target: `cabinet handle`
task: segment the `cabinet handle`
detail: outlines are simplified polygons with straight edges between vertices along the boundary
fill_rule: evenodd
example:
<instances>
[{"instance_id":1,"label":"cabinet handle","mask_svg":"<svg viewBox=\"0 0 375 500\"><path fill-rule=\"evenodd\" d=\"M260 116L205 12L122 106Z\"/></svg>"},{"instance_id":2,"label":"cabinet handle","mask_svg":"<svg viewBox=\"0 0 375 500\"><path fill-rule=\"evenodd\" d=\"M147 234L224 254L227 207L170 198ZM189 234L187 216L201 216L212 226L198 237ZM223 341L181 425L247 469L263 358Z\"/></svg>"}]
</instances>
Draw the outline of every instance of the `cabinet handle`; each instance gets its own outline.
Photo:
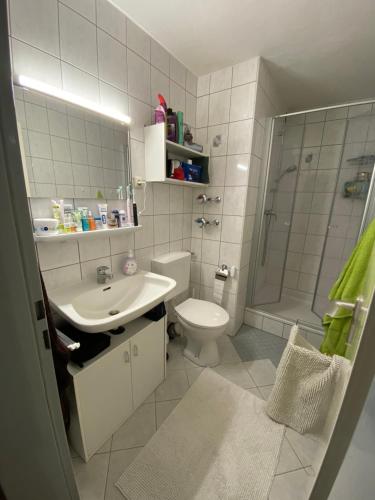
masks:
<instances>
[{"instance_id":1,"label":"cabinet handle","mask_svg":"<svg viewBox=\"0 0 375 500\"><path fill-rule=\"evenodd\" d=\"M133 348L133 354L134 356L138 356L138 349L137 345L134 345Z\"/></svg>"},{"instance_id":2,"label":"cabinet handle","mask_svg":"<svg viewBox=\"0 0 375 500\"><path fill-rule=\"evenodd\" d=\"M130 361L130 359L129 352L127 351L124 352L124 357L125 363L129 363Z\"/></svg>"}]
</instances>

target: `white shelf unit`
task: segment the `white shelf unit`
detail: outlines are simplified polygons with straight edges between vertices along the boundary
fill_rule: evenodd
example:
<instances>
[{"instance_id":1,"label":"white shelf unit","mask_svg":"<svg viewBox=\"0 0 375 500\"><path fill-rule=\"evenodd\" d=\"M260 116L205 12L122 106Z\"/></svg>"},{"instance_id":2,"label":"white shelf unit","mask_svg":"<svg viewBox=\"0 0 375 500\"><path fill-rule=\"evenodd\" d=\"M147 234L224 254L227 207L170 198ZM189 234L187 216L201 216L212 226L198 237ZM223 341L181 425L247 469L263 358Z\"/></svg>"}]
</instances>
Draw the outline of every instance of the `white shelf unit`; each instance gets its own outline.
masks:
<instances>
[{"instance_id":1,"label":"white shelf unit","mask_svg":"<svg viewBox=\"0 0 375 500\"><path fill-rule=\"evenodd\" d=\"M181 185L187 185L195 187L207 186L209 182L208 165L209 167L209 155L198 152L180 144L170 141L166 139L166 129L164 123L161 123L145 127L145 174L146 182L163 182ZM193 163L201 166L203 182L193 182L182 180L178 180L167 177L167 158L179 159L177 160L185 161L189 159L193 160Z\"/></svg>"},{"instance_id":2,"label":"white shelf unit","mask_svg":"<svg viewBox=\"0 0 375 500\"><path fill-rule=\"evenodd\" d=\"M100 229L89 231L76 232L68 233L61 233L43 236L34 233L34 241L39 242L51 242L80 239L93 238L102 236L106 236L129 232L133 232L139 230L143 226L139 225L137 226L116 228Z\"/></svg>"}]
</instances>

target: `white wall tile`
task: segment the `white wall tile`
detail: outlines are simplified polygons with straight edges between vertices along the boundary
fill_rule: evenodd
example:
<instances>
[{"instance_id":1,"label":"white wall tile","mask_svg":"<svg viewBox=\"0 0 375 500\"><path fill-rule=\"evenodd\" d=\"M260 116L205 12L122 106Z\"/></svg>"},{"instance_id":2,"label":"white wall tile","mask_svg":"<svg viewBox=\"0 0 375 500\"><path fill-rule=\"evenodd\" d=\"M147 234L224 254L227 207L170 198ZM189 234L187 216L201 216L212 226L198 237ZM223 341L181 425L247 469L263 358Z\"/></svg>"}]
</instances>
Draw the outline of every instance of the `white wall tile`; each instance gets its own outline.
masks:
<instances>
[{"instance_id":1,"label":"white wall tile","mask_svg":"<svg viewBox=\"0 0 375 500\"><path fill-rule=\"evenodd\" d=\"M126 48L119 42L103 31L98 29L97 32L99 78L104 81L122 90L127 91L127 77L126 54Z\"/></svg>"},{"instance_id":2,"label":"white wall tile","mask_svg":"<svg viewBox=\"0 0 375 500\"><path fill-rule=\"evenodd\" d=\"M67 6L74 10L94 23L96 22L96 13L95 0L60 0Z\"/></svg>"},{"instance_id":3,"label":"white wall tile","mask_svg":"<svg viewBox=\"0 0 375 500\"><path fill-rule=\"evenodd\" d=\"M226 167L227 161L226 157L222 156L223 157L214 157L210 159L209 168L210 186L225 186L226 171Z\"/></svg>"},{"instance_id":4,"label":"white wall tile","mask_svg":"<svg viewBox=\"0 0 375 500\"><path fill-rule=\"evenodd\" d=\"M59 20L61 59L85 71L94 75L98 75L97 56L97 52L96 29L94 25L84 18L75 12L59 3Z\"/></svg>"},{"instance_id":5,"label":"white wall tile","mask_svg":"<svg viewBox=\"0 0 375 500\"><path fill-rule=\"evenodd\" d=\"M203 240L202 243L202 262L215 265L217 266L219 261L220 242L219 241L209 240Z\"/></svg>"},{"instance_id":6,"label":"white wall tile","mask_svg":"<svg viewBox=\"0 0 375 500\"><path fill-rule=\"evenodd\" d=\"M170 185L159 183L154 184L154 215L165 214L169 214L170 199L169 190Z\"/></svg>"},{"instance_id":7,"label":"white wall tile","mask_svg":"<svg viewBox=\"0 0 375 500\"><path fill-rule=\"evenodd\" d=\"M153 220L154 224L154 245L158 245L166 243L170 241L170 214L166 215L155 215Z\"/></svg>"},{"instance_id":8,"label":"white wall tile","mask_svg":"<svg viewBox=\"0 0 375 500\"><path fill-rule=\"evenodd\" d=\"M93 241L82 239L78 241L80 259L81 263L83 261L93 260L101 257L105 257L110 255L110 246L108 237L103 238L99 237L95 240L95 244L93 244Z\"/></svg>"},{"instance_id":9,"label":"white wall tile","mask_svg":"<svg viewBox=\"0 0 375 500\"><path fill-rule=\"evenodd\" d=\"M230 100L230 90L226 90L224 91L215 93L210 95L209 106L209 116L208 125L217 125L229 122Z\"/></svg>"},{"instance_id":10,"label":"white wall tile","mask_svg":"<svg viewBox=\"0 0 375 500\"><path fill-rule=\"evenodd\" d=\"M128 95L124 92L104 82L100 81L99 83L100 97L100 103L104 106L108 108L125 114L129 114L129 108Z\"/></svg>"},{"instance_id":11,"label":"white wall tile","mask_svg":"<svg viewBox=\"0 0 375 500\"><path fill-rule=\"evenodd\" d=\"M253 128L253 120L245 120L243 121L235 122L229 124L228 152L229 155L236 154L249 153L251 144L251 136Z\"/></svg>"},{"instance_id":12,"label":"white wall tile","mask_svg":"<svg viewBox=\"0 0 375 500\"><path fill-rule=\"evenodd\" d=\"M228 89L231 87L232 79L232 68L230 66L210 74L210 84L209 89L210 93L213 93Z\"/></svg>"},{"instance_id":13,"label":"white wall tile","mask_svg":"<svg viewBox=\"0 0 375 500\"><path fill-rule=\"evenodd\" d=\"M150 62L151 54L151 41L149 36L139 27L134 23L127 18L127 46L135 52L140 56Z\"/></svg>"},{"instance_id":14,"label":"white wall tile","mask_svg":"<svg viewBox=\"0 0 375 500\"><path fill-rule=\"evenodd\" d=\"M227 157L227 164L225 178L225 186L245 186L248 184L250 155L246 154L240 155L232 155Z\"/></svg>"},{"instance_id":15,"label":"white wall tile","mask_svg":"<svg viewBox=\"0 0 375 500\"><path fill-rule=\"evenodd\" d=\"M184 66L176 59L172 56L170 59L170 78L175 82L181 87L185 90L186 80L186 70Z\"/></svg>"},{"instance_id":16,"label":"white wall tile","mask_svg":"<svg viewBox=\"0 0 375 500\"><path fill-rule=\"evenodd\" d=\"M244 216L245 212L248 186L231 186L229 187L225 187L224 197L223 212L226 215L237 215Z\"/></svg>"},{"instance_id":17,"label":"white wall tile","mask_svg":"<svg viewBox=\"0 0 375 500\"><path fill-rule=\"evenodd\" d=\"M256 92L256 84L254 83L234 87L231 92L231 99L230 120L231 122L235 121L244 120L254 117L255 100Z\"/></svg>"},{"instance_id":18,"label":"white wall tile","mask_svg":"<svg viewBox=\"0 0 375 500\"><path fill-rule=\"evenodd\" d=\"M185 93L184 89L174 82L170 80L170 102L168 105L170 105L174 111L181 111L185 114Z\"/></svg>"},{"instance_id":19,"label":"white wall tile","mask_svg":"<svg viewBox=\"0 0 375 500\"><path fill-rule=\"evenodd\" d=\"M219 125L213 126L208 127L207 137L207 141L210 148L210 152L211 156L222 156L227 154L228 138L228 124Z\"/></svg>"},{"instance_id":20,"label":"white wall tile","mask_svg":"<svg viewBox=\"0 0 375 500\"><path fill-rule=\"evenodd\" d=\"M198 97L209 94L210 90L210 74L206 74L208 75L199 76L198 78L197 89L197 97Z\"/></svg>"},{"instance_id":21,"label":"white wall tile","mask_svg":"<svg viewBox=\"0 0 375 500\"><path fill-rule=\"evenodd\" d=\"M11 0L9 7L10 7L11 34L16 38L32 46L58 57L59 53L58 20L58 15L57 2L48 0Z\"/></svg>"},{"instance_id":22,"label":"white wall tile","mask_svg":"<svg viewBox=\"0 0 375 500\"><path fill-rule=\"evenodd\" d=\"M196 97L197 95L197 88L198 80L197 76L188 70L186 72L186 90L191 94Z\"/></svg>"},{"instance_id":23,"label":"white wall tile","mask_svg":"<svg viewBox=\"0 0 375 500\"><path fill-rule=\"evenodd\" d=\"M154 243L154 221L152 216L141 216L139 219L139 224L143 226L142 230L135 232L135 249L139 249L152 246Z\"/></svg>"},{"instance_id":24,"label":"white wall tile","mask_svg":"<svg viewBox=\"0 0 375 500\"><path fill-rule=\"evenodd\" d=\"M107 0L97 0L97 23L99 27L108 33L119 41L123 44L127 43L126 42L126 17L120 9L119 9L113 4Z\"/></svg>"},{"instance_id":25,"label":"white wall tile","mask_svg":"<svg viewBox=\"0 0 375 500\"><path fill-rule=\"evenodd\" d=\"M256 81L257 77L258 67L258 58L254 58L249 60L239 63L233 66L233 78L232 85L233 87L249 83L250 82Z\"/></svg>"},{"instance_id":26,"label":"white wall tile","mask_svg":"<svg viewBox=\"0 0 375 500\"><path fill-rule=\"evenodd\" d=\"M97 78L69 64L62 62L61 64L63 88L67 91L95 102L99 103L99 86Z\"/></svg>"},{"instance_id":27,"label":"white wall tile","mask_svg":"<svg viewBox=\"0 0 375 500\"><path fill-rule=\"evenodd\" d=\"M222 219L222 231L221 240L225 242L232 243L241 243L242 239L242 233L244 221L244 217L224 215Z\"/></svg>"},{"instance_id":28,"label":"white wall tile","mask_svg":"<svg viewBox=\"0 0 375 500\"><path fill-rule=\"evenodd\" d=\"M147 62L132 51L128 49L127 52L128 76L128 91L130 95L148 104L150 103L151 92L150 87L150 66Z\"/></svg>"},{"instance_id":29,"label":"white wall tile","mask_svg":"<svg viewBox=\"0 0 375 500\"><path fill-rule=\"evenodd\" d=\"M345 132L346 126L346 120L336 120L334 121L330 121L325 123L324 128L322 144L325 145L342 144L344 139Z\"/></svg>"},{"instance_id":30,"label":"white wall tile","mask_svg":"<svg viewBox=\"0 0 375 500\"><path fill-rule=\"evenodd\" d=\"M165 99L167 103L169 103L170 95L170 91L169 78L163 73L157 69L151 66L151 101L154 106L159 104L158 94L162 94Z\"/></svg>"},{"instance_id":31,"label":"white wall tile","mask_svg":"<svg viewBox=\"0 0 375 500\"><path fill-rule=\"evenodd\" d=\"M324 122L319 122L321 123L317 123L306 125L305 129L304 142L304 146L307 147L320 146L322 139L324 126Z\"/></svg>"},{"instance_id":32,"label":"white wall tile","mask_svg":"<svg viewBox=\"0 0 375 500\"><path fill-rule=\"evenodd\" d=\"M208 119L209 99L209 95L204 95L206 96L198 97L197 101L196 122L196 128L205 127L208 125Z\"/></svg>"},{"instance_id":33,"label":"white wall tile","mask_svg":"<svg viewBox=\"0 0 375 500\"><path fill-rule=\"evenodd\" d=\"M79 264L71 265L45 271L42 273L47 290L50 290L79 283L81 279L81 270Z\"/></svg>"},{"instance_id":34,"label":"white wall tile","mask_svg":"<svg viewBox=\"0 0 375 500\"><path fill-rule=\"evenodd\" d=\"M50 243L46 245L42 243L37 245L40 268L43 271L69 265L75 264L79 262L78 246L76 241L67 241L63 243L57 242Z\"/></svg>"},{"instance_id":35,"label":"white wall tile","mask_svg":"<svg viewBox=\"0 0 375 500\"><path fill-rule=\"evenodd\" d=\"M15 39L12 39L12 47L13 71L15 75L26 75L32 78L40 80L50 85L60 88L62 87L61 70L60 60L44 52Z\"/></svg>"},{"instance_id":36,"label":"white wall tile","mask_svg":"<svg viewBox=\"0 0 375 500\"><path fill-rule=\"evenodd\" d=\"M155 41L151 38L151 64L156 67L159 71L163 72L165 75L169 77L170 71L170 56L168 52Z\"/></svg>"}]
</instances>

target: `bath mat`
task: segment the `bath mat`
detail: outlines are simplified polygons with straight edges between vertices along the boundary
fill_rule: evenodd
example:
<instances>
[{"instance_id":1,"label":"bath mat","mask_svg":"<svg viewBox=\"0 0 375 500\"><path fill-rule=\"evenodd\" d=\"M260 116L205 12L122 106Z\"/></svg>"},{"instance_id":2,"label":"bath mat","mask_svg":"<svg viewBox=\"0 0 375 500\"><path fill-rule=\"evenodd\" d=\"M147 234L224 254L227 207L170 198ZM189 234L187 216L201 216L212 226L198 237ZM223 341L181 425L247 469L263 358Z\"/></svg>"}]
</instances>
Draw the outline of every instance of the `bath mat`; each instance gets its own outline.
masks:
<instances>
[{"instance_id":1,"label":"bath mat","mask_svg":"<svg viewBox=\"0 0 375 500\"><path fill-rule=\"evenodd\" d=\"M127 500L208 500L215 499L230 500L266 500L268 495L277 464L285 427L270 420L264 410L264 402L249 392L228 381L207 367L198 378L184 397L132 463L122 475L116 484L119 489Z\"/></svg>"}]
</instances>

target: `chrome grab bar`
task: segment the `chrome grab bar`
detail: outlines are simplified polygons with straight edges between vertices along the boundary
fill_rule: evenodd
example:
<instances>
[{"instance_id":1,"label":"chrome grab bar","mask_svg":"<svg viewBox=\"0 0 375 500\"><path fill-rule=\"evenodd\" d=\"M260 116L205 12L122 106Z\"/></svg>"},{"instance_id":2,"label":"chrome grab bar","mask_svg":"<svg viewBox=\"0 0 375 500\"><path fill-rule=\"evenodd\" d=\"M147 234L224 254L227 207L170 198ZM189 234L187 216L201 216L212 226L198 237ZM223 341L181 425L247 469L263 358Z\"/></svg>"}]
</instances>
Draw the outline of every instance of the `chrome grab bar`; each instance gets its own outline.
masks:
<instances>
[{"instance_id":1,"label":"chrome grab bar","mask_svg":"<svg viewBox=\"0 0 375 500\"><path fill-rule=\"evenodd\" d=\"M355 302L339 301L341 300L334 301L335 305L349 309L353 311L352 319L348 335L347 344L350 345L353 340L355 328L358 320L358 316L361 311L365 311L369 310L363 306L364 301L362 297L358 297Z\"/></svg>"}]
</instances>

